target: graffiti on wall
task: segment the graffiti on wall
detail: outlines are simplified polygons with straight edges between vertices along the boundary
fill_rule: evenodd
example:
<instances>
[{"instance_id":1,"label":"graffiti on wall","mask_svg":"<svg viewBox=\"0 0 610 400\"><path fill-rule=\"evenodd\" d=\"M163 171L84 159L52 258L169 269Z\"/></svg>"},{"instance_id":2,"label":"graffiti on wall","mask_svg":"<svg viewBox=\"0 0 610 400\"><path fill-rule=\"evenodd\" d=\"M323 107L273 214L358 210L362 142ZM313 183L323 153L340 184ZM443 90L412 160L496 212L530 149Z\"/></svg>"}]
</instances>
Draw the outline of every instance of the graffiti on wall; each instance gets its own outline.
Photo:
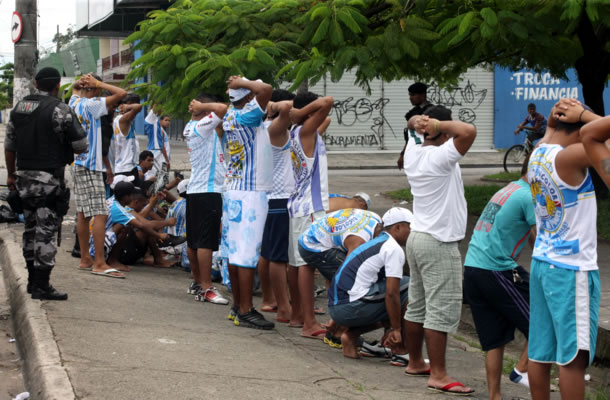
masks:
<instances>
[{"instance_id":1,"label":"graffiti on wall","mask_svg":"<svg viewBox=\"0 0 610 400\"><path fill-rule=\"evenodd\" d=\"M427 93L427 97L430 102L436 105L441 105L452 110L454 119L456 117L455 113L457 110L457 118L461 121L474 124L477 117L477 109L481 106L487 95L487 89L477 90L476 85L468 80L457 86L446 88L441 88L435 83L429 86Z\"/></svg>"},{"instance_id":2,"label":"graffiti on wall","mask_svg":"<svg viewBox=\"0 0 610 400\"><path fill-rule=\"evenodd\" d=\"M359 98L349 97L343 100L339 100L335 101L330 115L337 124L348 127L359 125L368 125L367 127L370 132L364 134L344 135L334 135L329 134L325 135L325 144L328 146L357 146L380 147L383 142L384 133L389 131L395 136L394 132L383 111L391 99L382 97L372 101L365 97Z\"/></svg>"}]
</instances>

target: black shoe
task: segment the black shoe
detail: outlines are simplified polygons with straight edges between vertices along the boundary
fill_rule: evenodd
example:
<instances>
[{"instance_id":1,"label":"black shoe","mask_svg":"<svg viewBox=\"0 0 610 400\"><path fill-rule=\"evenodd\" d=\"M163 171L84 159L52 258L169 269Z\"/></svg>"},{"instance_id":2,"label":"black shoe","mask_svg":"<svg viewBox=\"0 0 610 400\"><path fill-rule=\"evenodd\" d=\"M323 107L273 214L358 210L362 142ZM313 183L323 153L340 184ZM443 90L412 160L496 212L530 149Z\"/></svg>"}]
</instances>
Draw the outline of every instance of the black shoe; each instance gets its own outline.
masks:
<instances>
[{"instance_id":1,"label":"black shoe","mask_svg":"<svg viewBox=\"0 0 610 400\"><path fill-rule=\"evenodd\" d=\"M44 288L34 286L32 289L32 299L47 300L68 300L68 294L60 292L50 285L46 289Z\"/></svg>"},{"instance_id":2,"label":"black shoe","mask_svg":"<svg viewBox=\"0 0 610 400\"><path fill-rule=\"evenodd\" d=\"M177 246L183 243L187 240L186 237L182 236L168 235L168 238L164 240L158 242L158 245L159 249L163 250L164 248L168 248L172 247Z\"/></svg>"},{"instance_id":3,"label":"black shoe","mask_svg":"<svg viewBox=\"0 0 610 400\"><path fill-rule=\"evenodd\" d=\"M244 314L237 313L237 316L234 322L234 324L238 326L242 326L257 329L270 330L276 327L274 323L266 320L260 313L253 308L251 308L250 311Z\"/></svg>"},{"instance_id":4,"label":"black shoe","mask_svg":"<svg viewBox=\"0 0 610 400\"><path fill-rule=\"evenodd\" d=\"M81 258L81 253L80 249L76 249L76 248L71 251L71 256L74 258Z\"/></svg>"}]
</instances>

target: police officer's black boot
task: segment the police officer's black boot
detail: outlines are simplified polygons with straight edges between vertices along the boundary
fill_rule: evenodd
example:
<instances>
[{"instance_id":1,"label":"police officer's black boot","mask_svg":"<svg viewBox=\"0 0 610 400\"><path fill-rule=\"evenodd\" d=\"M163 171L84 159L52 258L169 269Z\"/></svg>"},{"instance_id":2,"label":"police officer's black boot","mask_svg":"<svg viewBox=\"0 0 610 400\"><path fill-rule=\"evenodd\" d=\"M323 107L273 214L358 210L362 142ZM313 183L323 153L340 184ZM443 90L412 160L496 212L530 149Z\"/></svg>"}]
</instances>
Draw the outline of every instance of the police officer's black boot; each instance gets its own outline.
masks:
<instances>
[{"instance_id":1,"label":"police officer's black boot","mask_svg":"<svg viewBox=\"0 0 610 400\"><path fill-rule=\"evenodd\" d=\"M30 294L32 293L32 286L34 270L34 262L32 261L26 261L26 265L28 273L27 293Z\"/></svg>"},{"instance_id":2,"label":"police officer's black boot","mask_svg":"<svg viewBox=\"0 0 610 400\"><path fill-rule=\"evenodd\" d=\"M78 235L75 235L75 243L71 253L72 257L77 258L81 258L81 252L78 237Z\"/></svg>"},{"instance_id":3,"label":"police officer's black boot","mask_svg":"<svg viewBox=\"0 0 610 400\"><path fill-rule=\"evenodd\" d=\"M32 299L49 300L67 300L69 294L65 293L59 292L49 284L50 270L44 270L34 269L34 278L32 288Z\"/></svg>"}]
</instances>

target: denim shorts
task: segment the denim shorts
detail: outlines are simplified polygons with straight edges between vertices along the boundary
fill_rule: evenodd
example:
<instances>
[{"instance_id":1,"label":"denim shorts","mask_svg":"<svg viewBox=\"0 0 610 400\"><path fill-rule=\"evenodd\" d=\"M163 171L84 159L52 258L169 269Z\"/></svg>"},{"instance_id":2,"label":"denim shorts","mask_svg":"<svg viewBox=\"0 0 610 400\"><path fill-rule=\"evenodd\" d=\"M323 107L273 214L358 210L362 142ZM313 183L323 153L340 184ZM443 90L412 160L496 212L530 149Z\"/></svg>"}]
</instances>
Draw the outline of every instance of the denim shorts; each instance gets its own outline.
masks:
<instances>
[{"instance_id":1,"label":"denim shorts","mask_svg":"<svg viewBox=\"0 0 610 400\"><path fill-rule=\"evenodd\" d=\"M322 252L313 252L306 249L299 243L298 248L300 254L304 261L310 266L318 269L323 276L328 280L332 280L338 270L346 259L346 252L342 249L333 248Z\"/></svg>"},{"instance_id":2,"label":"denim shorts","mask_svg":"<svg viewBox=\"0 0 610 400\"><path fill-rule=\"evenodd\" d=\"M329 308L329 313L332 319L339 325L347 327L361 327L370 325L377 322L390 320L389 319L385 303L386 284L385 280L376 283L370 288L368 293L362 298L353 302L331 306ZM400 282L400 290L401 306L405 304L408 299L408 295L409 277L404 276Z\"/></svg>"}]
</instances>

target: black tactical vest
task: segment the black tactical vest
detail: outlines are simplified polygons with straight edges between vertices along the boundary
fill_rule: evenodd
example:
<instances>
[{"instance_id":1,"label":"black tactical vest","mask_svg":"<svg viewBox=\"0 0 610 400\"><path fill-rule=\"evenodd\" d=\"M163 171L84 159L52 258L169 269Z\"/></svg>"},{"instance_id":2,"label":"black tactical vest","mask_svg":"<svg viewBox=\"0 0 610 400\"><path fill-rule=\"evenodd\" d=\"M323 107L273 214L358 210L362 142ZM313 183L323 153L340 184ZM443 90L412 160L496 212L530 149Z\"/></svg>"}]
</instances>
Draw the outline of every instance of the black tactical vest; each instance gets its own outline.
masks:
<instances>
[{"instance_id":1,"label":"black tactical vest","mask_svg":"<svg viewBox=\"0 0 610 400\"><path fill-rule=\"evenodd\" d=\"M54 132L52 119L54 110L60 100L53 96L36 94L27 96L18 103L11 112L11 117L16 135L17 149L17 168L23 170L52 170L60 168L71 162L69 159L73 157L70 144L65 137Z\"/></svg>"}]
</instances>

